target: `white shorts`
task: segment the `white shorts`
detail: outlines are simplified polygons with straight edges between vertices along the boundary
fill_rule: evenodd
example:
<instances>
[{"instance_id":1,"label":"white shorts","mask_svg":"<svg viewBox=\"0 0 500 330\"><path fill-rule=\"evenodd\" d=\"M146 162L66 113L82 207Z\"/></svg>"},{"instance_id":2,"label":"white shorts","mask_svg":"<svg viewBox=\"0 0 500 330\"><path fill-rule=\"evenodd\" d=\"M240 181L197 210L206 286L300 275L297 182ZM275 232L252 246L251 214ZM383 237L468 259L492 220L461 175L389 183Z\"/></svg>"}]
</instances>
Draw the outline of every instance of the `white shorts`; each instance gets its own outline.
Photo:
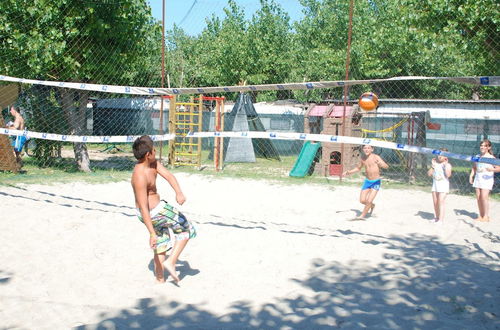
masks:
<instances>
[{"instance_id":1,"label":"white shorts","mask_svg":"<svg viewBox=\"0 0 500 330\"><path fill-rule=\"evenodd\" d=\"M445 193L449 193L449 180L433 180L432 188L432 192Z\"/></svg>"},{"instance_id":2,"label":"white shorts","mask_svg":"<svg viewBox=\"0 0 500 330\"><path fill-rule=\"evenodd\" d=\"M476 173L473 184L473 187L476 188L483 189L492 190L494 182L494 176L493 172L488 172L484 171L486 172L480 172Z\"/></svg>"}]
</instances>

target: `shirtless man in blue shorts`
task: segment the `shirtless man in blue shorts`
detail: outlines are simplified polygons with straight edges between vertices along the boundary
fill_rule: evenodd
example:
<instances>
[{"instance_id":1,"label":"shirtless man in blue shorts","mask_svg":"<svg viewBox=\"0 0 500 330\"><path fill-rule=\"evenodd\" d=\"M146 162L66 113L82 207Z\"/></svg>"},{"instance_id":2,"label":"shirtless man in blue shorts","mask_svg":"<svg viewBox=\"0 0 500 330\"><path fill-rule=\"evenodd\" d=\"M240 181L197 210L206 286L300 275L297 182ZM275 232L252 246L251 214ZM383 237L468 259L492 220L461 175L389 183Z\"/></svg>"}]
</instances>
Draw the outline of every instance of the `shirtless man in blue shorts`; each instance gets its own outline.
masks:
<instances>
[{"instance_id":1,"label":"shirtless man in blue shorts","mask_svg":"<svg viewBox=\"0 0 500 330\"><path fill-rule=\"evenodd\" d=\"M343 177L360 171L365 166L366 177L362 186L360 196L360 203L365 205L361 215L357 219L366 219L368 213L372 214L375 205L373 202L381 186L380 168L386 169L390 166L378 155L373 153L374 149L371 145L364 145L362 149L364 154L361 157L359 164L354 168L343 173Z\"/></svg>"},{"instance_id":2,"label":"shirtless man in blue shorts","mask_svg":"<svg viewBox=\"0 0 500 330\"><path fill-rule=\"evenodd\" d=\"M21 114L16 110L14 106L11 106L10 113L14 119L14 121L9 121L6 126L8 129L19 130L24 130L25 128L24 120ZM27 140L26 136L20 135L12 137L12 146L13 146L17 162L21 164L21 154L23 147Z\"/></svg>"}]
</instances>

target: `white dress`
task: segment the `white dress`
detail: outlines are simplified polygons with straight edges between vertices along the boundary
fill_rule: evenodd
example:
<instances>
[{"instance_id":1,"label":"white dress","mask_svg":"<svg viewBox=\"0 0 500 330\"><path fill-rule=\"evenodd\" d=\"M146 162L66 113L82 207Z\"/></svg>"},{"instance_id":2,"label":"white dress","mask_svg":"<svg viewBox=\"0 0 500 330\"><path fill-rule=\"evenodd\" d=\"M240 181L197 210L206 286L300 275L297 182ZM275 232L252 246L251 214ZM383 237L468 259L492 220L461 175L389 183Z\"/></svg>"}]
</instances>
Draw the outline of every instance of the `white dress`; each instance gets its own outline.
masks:
<instances>
[{"instance_id":1,"label":"white dress","mask_svg":"<svg viewBox=\"0 0 500 330\"><path fill-rule=\"evenodd\" d=\"M494 168L493 164L483 163L476 163L476 171L474 179L473 186L475 188L483 189L492 190L494 182L494 172L486 170L489 168ZM489 154L484 156L486 158L495 158Z\"/></svg>"},{"instance_id":2,"label":"white dress","mask_svg":"<svg viewBox=\"0 0 500 330\"><path fill-rule=\"evenodd\" d=\"M444 193L448 193L449 191L449 180L445 173L445 165L443 164L436 163L434 167L433 175L433 179L432 190L434 192Z\"/></svg>"}]
</instances>

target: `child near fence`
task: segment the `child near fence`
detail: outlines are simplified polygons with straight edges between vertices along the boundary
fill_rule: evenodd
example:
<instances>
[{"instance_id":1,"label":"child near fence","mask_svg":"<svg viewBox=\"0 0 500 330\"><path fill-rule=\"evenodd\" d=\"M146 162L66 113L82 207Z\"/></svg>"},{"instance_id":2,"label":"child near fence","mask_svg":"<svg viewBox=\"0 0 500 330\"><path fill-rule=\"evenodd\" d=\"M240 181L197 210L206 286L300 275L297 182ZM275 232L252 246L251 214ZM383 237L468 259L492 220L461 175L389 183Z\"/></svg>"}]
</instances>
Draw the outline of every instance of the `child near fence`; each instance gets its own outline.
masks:
<instances>
[{"instance_id":1,"label":"child near fence","mask_svg":"<svg viewBox=\"0 0 500 330\"><path fill-rule=\"evenodd\" d=\"M432 176L433 180L432 187L432 195L434 208L434 212L435 216L432 222L442 223L444 219L445 211L445 201L446 197L449 192L450 183L449 180L452 174L452 166L448 163L448 158L442 155L438 155L437 157L432 159L432 167L428 171L428 175ZM442 148L441 151L449 151L445 148Z\"/></svg>"},{"instance_id":2,"label":"child near fence","mask_svg":"<svg viewBox=\"0 0 500 330\"><path fill-rule=\"evenodd\" d=\"M496 166L491 164L478 162L474 164L470 173L469 180L470 184L472 184L475 189L479 212L478 221L486 222L490 221L489 210L489 196L490 192L493 188L494 180L494 173L500 172L500 166ZM480 144L480 154L476 156L484 158L494 158L492 148L492 142L485 138Z\"/></svg>"},{"instance_id":3,"label":"child near fence","mask_svg":"<svg viewBox=\"0 0 500 330\"><path fill-rule=\"evenodd\" d=\"M19 130L24 130L25 128L24 120L21 114L16 110L14 106L11 106L10 111L14 121L9 121L6 126L8 129ZM21 163L21 155L23 147L27 140L26 136L20 135L12 137L12 146L14 149L17 163Z\"/></svg>"}]
</instances>

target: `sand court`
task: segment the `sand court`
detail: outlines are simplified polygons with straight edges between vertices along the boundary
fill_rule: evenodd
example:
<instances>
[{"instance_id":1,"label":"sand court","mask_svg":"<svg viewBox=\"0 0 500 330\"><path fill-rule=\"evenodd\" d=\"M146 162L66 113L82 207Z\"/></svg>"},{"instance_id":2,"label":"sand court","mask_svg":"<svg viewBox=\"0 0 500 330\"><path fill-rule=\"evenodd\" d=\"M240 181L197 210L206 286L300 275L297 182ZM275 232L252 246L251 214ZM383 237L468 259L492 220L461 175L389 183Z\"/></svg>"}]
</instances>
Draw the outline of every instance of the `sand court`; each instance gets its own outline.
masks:
<instances>
[{"instance_id":1,"label":"sand court","mask_svg":"<svg viewBox=\"0 0 500 330\"><path fill-rule=\"evenodd\" d=\"M248 328L311 329L336 327L347 328L477 328L494 329L500 323L500 218L500 203L490 199L492 219L491 223L476 223L471 218L478 215L475 198L450 194L447 198L445 224L430 223L433 216L431 192L381 188L373 217L365 221L348 221L360 213L359 187L280 184L273 182L216 178L191 174L177 174L178 179L188 201L180 208L196 226L198 237L189 242L177 266L181 280L178 287L168 278L165 284L155 284L147 231L135 216L132 190L129 181L97 185L84 183L5 186L1 188L0 311L1 327L26 329L109 328L156 328L165 329ZM174 196L165 182L158 180L159 191L163 198L173 202Z\"/></svg>"}]
</instances>

